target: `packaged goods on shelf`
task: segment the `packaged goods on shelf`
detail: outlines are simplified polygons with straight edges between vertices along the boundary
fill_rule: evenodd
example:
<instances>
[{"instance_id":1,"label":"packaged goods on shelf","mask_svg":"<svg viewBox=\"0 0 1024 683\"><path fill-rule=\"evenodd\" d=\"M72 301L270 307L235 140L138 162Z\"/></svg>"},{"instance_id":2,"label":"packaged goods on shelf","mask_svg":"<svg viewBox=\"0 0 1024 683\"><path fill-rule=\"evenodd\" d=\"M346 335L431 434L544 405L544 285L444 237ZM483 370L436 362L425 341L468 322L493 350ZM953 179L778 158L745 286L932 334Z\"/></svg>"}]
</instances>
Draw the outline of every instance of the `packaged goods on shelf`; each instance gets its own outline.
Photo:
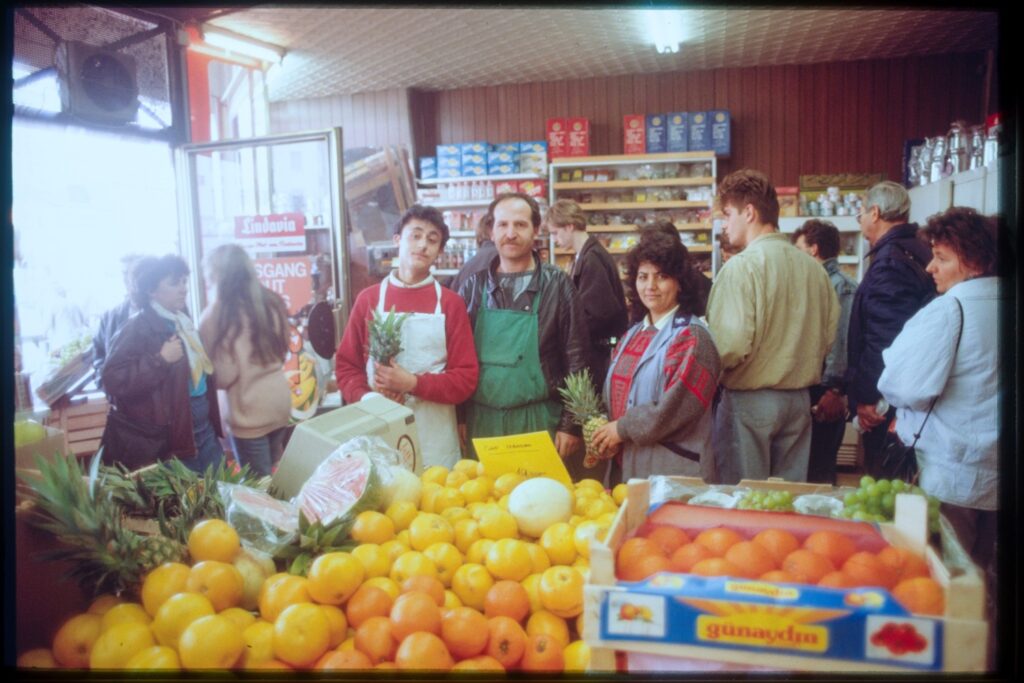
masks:
<instances>
[{"instance_id":1,"label":"packaged goods on shelf","mask_svg":"<svg viewBox=\"0 0 1024 683\"><path fill-rule=\"evenodd\" d=\"M437 177L437 157L421 157L420 162L420 179L431 179Z\"/></svg>"},{"instance_id":2,"label":"packaged goods on shelf","mask_svg":"<svg viewBox=\"0 0 1024 683\"><path fill-rule=\"evenodd\" d=\"M689 141L689 150L694 151L705 151L711 149L711 130L708 112L690 112Z\"/></svg>"},{"instance_id":3,"label":"packaged goods on shelf","mask_svg":"<svg viewBox=\"0 0 1024 683\"><path fill-rule=\"evenodd\" d=\"M723 156L729 156L731 152L731 116L729 110L713 110L708 112L710 120L710 148L716 155Z\"/></svg>"},{"instance_id":4,"label":"packaged goods on shelf","mask_svg":"<svg viewBox=\"0 0 1024 683\"><path fill-rule=\"evenodd\" d=\"M671 112L666 115L667 120L666 143L668 152L685 152L689 150L689 112Z\"/></svg>"},{"instance_id":5,"label":"packaged goods on shelf","mask_svg":"<svg viewBox=\"0 0 1024 683\"><path fill-rule=\"evenodd\" d=\"M459 144L460 153L463 159L464 159L468 156L478 155L482 157L486 154L489 148L489 143L485 141L478 141L474 142L470 142Z\"/></svg>"},{"instance_id":6,"label":"packaged goods on shelf","mask_svg":"<svg viewBox=\"0 0 1024 683\"><path fill-rule=\"evenodd\" d=\"M569 156L588 156L590 153L590 127L589 120L585 118L570 118L566 120L567 134L567 147L566 154Z\"/></svg>"},{"instance_id":7,"label":"packaged goods on shelf","mask_svg":"<svg viewBox=\"0 0 1024 683\"><path fill-rule=\"evenodd\" d=\"M624 154L642 154L646 152L646 132L645 119L644 115L631 114L623 116L623 148Z\"/></svg>"},{"instance_id":8,"label":"packaged goods on shelf","mask_svg":"<svg viewBox=\"0 0 1024 683\"><path fill-rule=\"evenodd\" d=\"M798 215L799 205L799 187L780 187L776 188L779 204L779 216L791 217Z\"/></svg>"},{"instance_id":9,"label":"packaged goods on shelf","mask_svg":"<svg viewBox=\"0 0 1024 683\"><path fill-rule=\"evenodd\" d=\"M546 181L540 180L523 180L518 182L518 191L520 192L536 198L545 198L547 194L547 185Z\"/></svg>"},{"instance_id":10,"label":"packaged goods on shelf","mask_svg":"<svg viewBox=\"0 0 1024 683\"><path fill-rule=\"evenodd\" d=\"M534 173L540 175L547 175L548 148L546 141L528 141L519 143L519 173Z\"/></svg>"},{"instance_id":11,"label":"packaged goods on shelf","mask_svg":"<svg viewBox=\"0 0 1024 683\"><path fill-rule=\"evenodd\" d=\"M494 182L494 191L496 195L501 194L519 192L519 182L514 180L500 180Z\"/></svg>"},{"instance_id":12,"label":"packaged goods on shelf","mask_svg":"<svg viewBox=\"0 0 1024 683\"><path fill-rule=\"evenodd\" d=\"M546 120L546 137L548 149L549 159L561 157L568 155L568 132L565 118L550 118Z\"/></svg>"},{"instance_id":13,"label":"packaged goods on shelf","mask_svg":"<svg viewBox=\"0 0 1024 683\"><path fill-rule=\"evenodd\" d=\"M667 120L665 115L661 114L647 114L645 122L645 149L646 153L663 153L668 151L667 142Z\"/></svg>"},{"instance_id":14,"label":"packaged goods on shelf","mask_svg":"<svg viewBox=\"0 0 1024 683\"><path fill-rule=\"evenodd\" d=\"M489 145L488 154L507 154L517 156L520 154L520 145L523 143L515 142L510 143L498 143Z\"/></svg>"}]
</instances>

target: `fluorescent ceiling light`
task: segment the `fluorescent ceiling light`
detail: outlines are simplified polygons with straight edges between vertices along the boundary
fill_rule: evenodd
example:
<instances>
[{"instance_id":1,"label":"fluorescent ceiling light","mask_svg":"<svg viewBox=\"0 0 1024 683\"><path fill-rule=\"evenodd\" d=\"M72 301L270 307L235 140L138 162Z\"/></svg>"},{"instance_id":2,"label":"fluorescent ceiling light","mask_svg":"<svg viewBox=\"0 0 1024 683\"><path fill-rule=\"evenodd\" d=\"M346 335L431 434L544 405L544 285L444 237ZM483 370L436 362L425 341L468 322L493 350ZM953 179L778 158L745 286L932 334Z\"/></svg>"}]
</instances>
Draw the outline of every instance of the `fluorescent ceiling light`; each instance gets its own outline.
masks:
<instances>
[{"instance_id":1,"label":"fluorescent ceiling light","mask_svg":"<svg viewBox=\"0 0 1024 683\"><path fill-rule=\"evenodd\" d=\"M681 43L692 37L692 27L693 22L687 10L671 9L649 9L639 11L641 27L645 41L652 42L658 52L664 54L677 53Z\"/></svg>"},{"instance_id":2,"label":"fluorescent ceiling light","mask_svg":"<svg viewBox=\"0 0 1024 683\"><path fill-rule=\"evenodd\" d=\"M268 43L237 34L227 30L212 26L204 25L202 31L204 42L227 51L250 57L261 61L273 64L281 61L285 52L284 48Z\"/></svg>"}]
</instances>

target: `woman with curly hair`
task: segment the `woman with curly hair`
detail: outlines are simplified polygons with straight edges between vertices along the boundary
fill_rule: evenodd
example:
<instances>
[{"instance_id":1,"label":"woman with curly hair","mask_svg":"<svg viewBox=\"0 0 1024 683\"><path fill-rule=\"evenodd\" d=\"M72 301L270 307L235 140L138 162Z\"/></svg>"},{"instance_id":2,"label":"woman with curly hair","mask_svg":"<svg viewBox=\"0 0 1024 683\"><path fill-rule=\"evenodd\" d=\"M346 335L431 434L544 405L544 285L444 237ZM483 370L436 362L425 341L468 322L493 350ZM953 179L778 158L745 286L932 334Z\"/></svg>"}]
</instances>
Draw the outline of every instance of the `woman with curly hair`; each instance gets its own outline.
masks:
<instances>
[{"instance_id":1,"label":"woman with curly hair","mask_svg":"<svg viewBox=\"0 0 1024 683\"><path fill-rule=\"evenodd\" d=\"M615 453L621 465L621 481L658 474L698 475L708 481L714 480L714 461L710 446L712 420L711 407L720 372L720 359L708 329L697 319L700 297L686 248L680 241L657 230L643 230L639 244L627 255L628 278L633 319L637 321L618 344L604 383L604 396L611 421L596 432L593 444L604 454Z\"/></svg>"},{"instance_id":2,"label":"woman with curly hair","mask_svg":"<svg viewBox=\"0 0 1024 683\"><path fill-rule=\"evenodd\" d=\"M287 355L289 329L286 307L281 297L260 284L253 263L242 247L229 243L211 251L206 260L207 279L215 288L215 299L200 318L199 332L212 360L220 393L219 398L236 460L241 465L247 465L258 475L270 475L272 466L282 454L286 426L289 420L291 405L289 386L282 366Z\"/></svg>"}]
</instances>

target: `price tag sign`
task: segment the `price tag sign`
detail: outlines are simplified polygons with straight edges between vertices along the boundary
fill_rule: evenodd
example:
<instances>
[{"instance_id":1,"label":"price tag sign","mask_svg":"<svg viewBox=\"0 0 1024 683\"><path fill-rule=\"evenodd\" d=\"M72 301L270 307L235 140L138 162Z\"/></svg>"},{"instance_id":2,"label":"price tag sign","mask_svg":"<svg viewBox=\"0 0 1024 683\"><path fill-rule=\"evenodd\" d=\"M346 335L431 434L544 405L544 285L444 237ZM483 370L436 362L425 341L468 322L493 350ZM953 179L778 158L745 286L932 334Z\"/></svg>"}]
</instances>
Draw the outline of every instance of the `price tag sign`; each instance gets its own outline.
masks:
<instances>
[{"instance_id":1,"label":"price tag sign","mask_svg":"<svg viewBox=\"0 0 1024 683\"><path fill-rule=\"evenodd\" d=\"M493 479L508 472L515 472L527 478L542 476L553 479L571 487L572 480L547 431L536 432L502 437L494 437L473 439L473 444L487 475Z\"/></svg>"}]
</instances>

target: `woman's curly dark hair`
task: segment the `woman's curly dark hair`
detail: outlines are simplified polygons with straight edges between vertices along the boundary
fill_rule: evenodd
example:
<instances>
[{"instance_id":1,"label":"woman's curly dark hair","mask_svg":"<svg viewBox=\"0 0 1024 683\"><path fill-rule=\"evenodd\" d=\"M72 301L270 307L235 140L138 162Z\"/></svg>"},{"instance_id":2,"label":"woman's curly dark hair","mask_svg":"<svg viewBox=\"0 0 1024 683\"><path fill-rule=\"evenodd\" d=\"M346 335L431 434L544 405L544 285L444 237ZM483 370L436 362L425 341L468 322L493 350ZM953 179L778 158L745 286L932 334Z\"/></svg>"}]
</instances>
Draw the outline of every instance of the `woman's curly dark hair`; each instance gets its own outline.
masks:
<instances>
[{"instance_id":1,"label":"woman's curly dark hair","mask_svg":"<svg viewBox=\"0 0 1024 683\"><path fill-rule=\"evenodd\" d=\"M664 274L675 279L679 284L679 292L677 298L682 313L690 315L703 315L705 311L699 295L699 287L695 280L696 272L690 261L687 249L677 237L673 238L661 230L641 228L640 242L627 254L627 283L631 319L634 323L640 321L647 315L648 311L641 301L636 290L636 283L639 267L644 263L651 263Z\"/></svg>"},{"instance_id":2,"label":"woman's curly dark hair","mask_svg":"<svg viewBox=\"0 0 1024 683\"><path fill-rule=\"evenodd\" d=\"M940 244L951 248L963 264L968 267L979 271L981 276L989 276L998 275L1003 265L997 242L998 223L995 218L982 215L972 208L964 207L952 207L944 212L934 215L929 218L926 226L919 231L919 237L932 245Z\"/></svg>"}]
</instances>

